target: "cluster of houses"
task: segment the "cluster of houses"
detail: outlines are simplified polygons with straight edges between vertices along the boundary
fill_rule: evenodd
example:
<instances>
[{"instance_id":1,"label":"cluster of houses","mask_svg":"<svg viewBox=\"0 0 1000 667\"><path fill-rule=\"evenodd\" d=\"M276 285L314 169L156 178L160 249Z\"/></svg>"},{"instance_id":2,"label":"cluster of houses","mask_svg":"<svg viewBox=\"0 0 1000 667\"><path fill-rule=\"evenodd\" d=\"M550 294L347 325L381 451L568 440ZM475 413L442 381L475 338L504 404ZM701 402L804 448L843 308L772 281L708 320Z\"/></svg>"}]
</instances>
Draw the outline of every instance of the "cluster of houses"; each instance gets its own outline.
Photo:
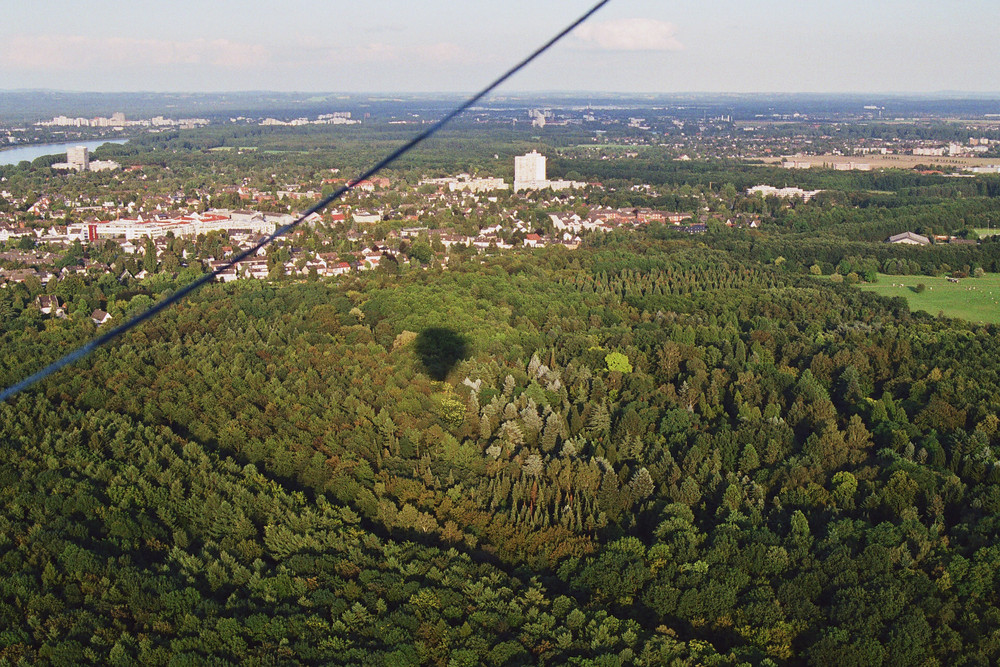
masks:
<instances>
[{"instance_id":1,"label":"cluster of houses","mask_svg":"<svg viewBox=\"0 0 1000 667\"><path fill-rule=\"evenodd\" d=\"M578 248L582 240L578 235L567 233L554 236L543 236L535 232L524 221L513 219L506 228L501 223L483 227L476 236L440 233L425 227L417 227L405 228L399 232L399 237L405 239L415 239L423 235L434 241L440 242L446 250L460 245L482 251L492 249L505 250L517 247L511 240L520 239L520 247L540 248L555 245L560 245L572 250Z\"/></svg>"},{"instance_id":2,"label":"cluster of houses","mask_svg":"<svg viewBox=\"0 0 1000 667\"><path fill-rule=\"evenodd\" d=\"M54 295L43 294L36 297L36 303L43 315L52 316L62 319L67 318L63 302L58 296ZM95 309L90 316L91 320L98 325L102 325L110 322L113 318L110 314L101 309Z\"/></svg>"},{"instance_id":3,"label":"cluster of houses","mask_svg":"<svg viewBox=\"0 0 1000 667\"><path fill-rule=\"evenodd\" d=\"M419 185L432 185L442 187L447 187L450 192L468 192L473 193L490 192L509 189L510 187L503 179L489 177L485 178L475 177L463 172L456 177L433 178L420 181Z\"/></svg>"},{"instance_id":4,"label":"cluster of houses","mask_svg":"<svg viewBox=\"0 0 1000 667\"><path fill-rule=\"evenodd\" d=\"M20 283L32 279L37 279L43 286L53 280L61 280L74 275L82 276L109 273L113 271L113 267L96 261L88 261L82 265L74 265L57 268L37 258L39 254L33 253L27 253L24 259L14 260L8 260L27 268L0 268L0 288L6 287L7 283ZM134 275L126 271L118 278L122 281L129 278L141 280L149 275L144 271L140 271ZM53 253L41 253L48 256ZM2 253L7 256L13 253Z\"/></svg>"},{"instance_id":5,"label":"cluster of houses","mask_svg":"<svg viewBox=\"0 0 1000 667\"><path fill-rule=\"evenodd\" d=\"M433 230L425 226L390 230L385 245L372 241L365 224L382 220L383 214L356 209L352 212L334 211L323 217L315 215L307 222L352 223L355 227L346 233L346 238L363 246L351 259L335 253L312 253L293 247L291 258L283 263L282 274L292 276L335 276L377 268L385 257L398 255L400 242L425 238L447 253L457 246L483 251L504 250L516 247L539 248L557 245L573 250L582 243L581 234L592 232L607 232L620 228L636 228L656 221L692 233L705 232L706 226L687 213L667 212L644 208L618 209L595 207L584 218L574 213L549 215L555 233L544 235L511 212L503 216L501 222L482 227L475 236ZM126 254L141 254L150 242L159 257L166 251L170 237L193 237L215 231L223 231L228 239L222 255L206 263L211 271L228 265L227 258L257 244L267 235L294 219L291 215L215 209L202 213L143 215L63 226L55 225L30 229L0 228L0 241L29 236L37 243L56 248L79 242L85 244L112 241ZM21 282L33 276L43 283L69 275L111 271L111 267L92 262L81 266L69 266L57 271L54 266L60 255L49 251L27 250L10 250L0 255L6 265L31 268L0 269L0 283ZM267 279L274 270L262 250L258 254L220 272L218 279L225 282L241 279ZM185 262L189 257L185 249L180 259ZM476 214L474 207L468 214Z\"/></svg>"},{"instance_id":6,"label":"cluster of houses","mask_svg":"<svg viewBox=\"0 0 1000 667\"><path fill-rule=\"evenodd\" d=\"M689 233L704 233L708 226L702 221L694 221L691 213L657 211L649 208L623 209L601 208L592 208L585 218L575 213L565 214L549 214L555 229L565 235L570 233L577 234L590 231L609 232L617 228L628 227L636 228L653 223L671 225Z\"/></svg>"},{"instance_id":7,"label":"cluster of houses","mask_svg":"<svg viewBox=\"0 0 1000 667\"><path fill-rule=\"evenodd\" d=\"M398 252L386 246L376 245L359 253L353 261L345 261L336 253L318 253L303 261L289 260L283 263L281 269L283 275L295 277L306 277L314 274L318 277L330 277L344 275L353 271L362 271L378 268L384 258L397 256ZM230 282L240 279L256 279L263 280L269 278L272 270L262 248L257 256L241 261L229 267L231 261L223 259L209 262L209 270L218 272L217 279L222 282Z\"/></svg>"},{"instance_id":8,"label":"cluster of houses","mask_svg":"<svg viewBox=\"0 0 1000 667\"><path fill-rule=\"evenodd\" d=\"M238 186L225 186L219 189L224 194L236 195L241 202L261 204L279 200L302 201L314 201L322 198L322 192L310 188L304 189L302 185L297 183L291 183L285 184L272 191L264 190L251 186L245 182ZM358 181L335 177L323 178L320 185L329 185L337 187L349 184L355 191L372 193L379 189L388 189L392 183L385 177L373 177L369 179ZM333 169L332 172L339 173L339 169Z\"/></svg>"},{"instance_id":9,"label":"cluster of houses","mask_svg":"<svg viewBox=\"0 0 1000 667\"><path fill-rule=\"evenodd\" d=\"M36 278L43 284L63 273L54 267L60 255L48 251L26 250L7 250L0 253L0 261L4 265L21 268L0 268L0 284L11 282L23 282L31 278Z\"/></svg>"},{"instance_id":10,"label":"cluster of houses","mask_svg":"<svg viewBox=\"0 0 1000 667\"><path fill-rule=\"evenodd\" d=\"M181 266L200 259L209 270L219 270L218 280L265 279L275 275L328 277L377 268L388 257L394 257L422 237L445 258L463 246L471 252L554 246L577 249L584 234L660 223L693 233L704 232L705 224L688 213L665 212L646 208L589 208L583 217L575 213L552 213L549 224L528 223L540 208L581 208L583 198L571 192L559 194L546 190L523 196L510 194L511 188L500 179L461 174L455 178L425 179L391 207L380 193L395 186L384 176L355 183L339 177L339 170L333 169L319 187L351 185L353 193L334 209L307 217L306 226L314 226L331 238L351 240L359 250L327 254L290 246L291 257L283 260L280 267L262 251L230 268L229 260L295 219L292 214L218 208L198 211L210 193L151 194L135 202L71 201L59 194L47 194L33 202L26 218L0 214L0 242L31 238L25 248L39 246L58 251L74 244L117 244L124 255L143 255L150 245L162 262L174 238L194 238L218 231L225 235L224 243L197 257L189 255L190 243L174 254ZM76 273L93 275L116 270L91 259L57 270L58 254L23 250L21 255L0 258L0 284L36 278L44 283ZM290 200L316 200L323 194L300 183L287 183L269 191L253 188L246 179L239 185L223 186L217 190L249 204ZM58 224L68 211L86 216L83 222ZM458 232L473 226L469 223L477 221L475 234ZM3 192L8 202L27 206ZM47 218L52 224L38 224Z\"/></svg>"}]
</instances>

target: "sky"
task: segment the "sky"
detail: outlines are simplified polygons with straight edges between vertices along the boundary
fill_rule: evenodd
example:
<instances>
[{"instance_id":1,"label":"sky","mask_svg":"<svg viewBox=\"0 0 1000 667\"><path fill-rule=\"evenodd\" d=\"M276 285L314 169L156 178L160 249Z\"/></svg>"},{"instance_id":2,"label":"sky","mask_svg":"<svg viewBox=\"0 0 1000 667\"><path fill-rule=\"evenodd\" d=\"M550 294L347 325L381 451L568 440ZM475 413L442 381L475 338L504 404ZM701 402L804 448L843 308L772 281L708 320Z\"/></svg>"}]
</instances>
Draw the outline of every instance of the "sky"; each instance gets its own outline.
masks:
<instances>
[{"instance_id":1,"label":"sky","mask_svg":"<svg viewBox=\"0 0 1000 667\"><path fill-rule=\"evenodd\" d=\"M282 0L174 0L170 2L48 0L38 3L7 3L0 47L0 89L50 89L93 92L154 91L220 92L241 90L379 92L461 92L480 88L588 9L595 0L363 0ZM590 21L505 86L505 91L598 91L632 93L730 92L877 93L1000 92L1000 3L995 0L838 0L613 0Z\"/></svg>"}]
</instances>

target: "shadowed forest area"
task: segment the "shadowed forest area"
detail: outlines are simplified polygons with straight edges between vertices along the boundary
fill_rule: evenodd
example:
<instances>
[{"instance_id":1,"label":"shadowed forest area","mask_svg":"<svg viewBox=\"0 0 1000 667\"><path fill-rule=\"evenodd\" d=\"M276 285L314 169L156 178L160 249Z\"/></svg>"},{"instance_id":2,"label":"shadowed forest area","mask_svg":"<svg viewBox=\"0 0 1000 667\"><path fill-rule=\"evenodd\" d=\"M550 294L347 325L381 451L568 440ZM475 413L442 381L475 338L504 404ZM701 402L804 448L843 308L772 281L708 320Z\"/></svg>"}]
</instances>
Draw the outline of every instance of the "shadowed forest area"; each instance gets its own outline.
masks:
<instances>
[{"instance_id":1,"label":"shadowed forest area","mask_svg":"<svg viewBox=\"0 0 1000 667\"><path fill-rule=\"evenodd\" d=\"M464 338L456 332L446 328L438 327L433 327L421 331L414 340L414 350L427 373L435 380L443 381L460 360L467 356L469 348Z\"/></svg>"}]
</instances>

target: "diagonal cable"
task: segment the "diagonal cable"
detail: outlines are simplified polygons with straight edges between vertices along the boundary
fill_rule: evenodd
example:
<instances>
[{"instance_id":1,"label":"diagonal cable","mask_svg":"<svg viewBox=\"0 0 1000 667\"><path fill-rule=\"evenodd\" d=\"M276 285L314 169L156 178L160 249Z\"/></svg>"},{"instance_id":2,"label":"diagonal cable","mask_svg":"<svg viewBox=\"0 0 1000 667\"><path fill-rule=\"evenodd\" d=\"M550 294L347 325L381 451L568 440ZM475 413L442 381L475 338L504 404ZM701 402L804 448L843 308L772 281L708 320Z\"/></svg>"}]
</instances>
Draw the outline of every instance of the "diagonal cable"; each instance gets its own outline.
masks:
<instances>
[{"instance_id":1,"label":"diagonal cable","mask_svg":"<svg viewBox=\"0 0 1000 667\"><path fill-rule=\"evenodd\" d=\"M309 216L320 211L352 189L354 185L375 175L436 133L445 125L504 83L575 29L611 1L601 0L585 13L494 81L418 135L348 183L315 204L293 221L279 228L253 246L241 252L219 267L158 302L142 313L90 341L28 377L0 392L0 402L5 401L63 368L85 357L98 348L110 342L183 299L190 294L240 262L254 255L260 250L298 226Z\"/></svg>"}]
</instances>

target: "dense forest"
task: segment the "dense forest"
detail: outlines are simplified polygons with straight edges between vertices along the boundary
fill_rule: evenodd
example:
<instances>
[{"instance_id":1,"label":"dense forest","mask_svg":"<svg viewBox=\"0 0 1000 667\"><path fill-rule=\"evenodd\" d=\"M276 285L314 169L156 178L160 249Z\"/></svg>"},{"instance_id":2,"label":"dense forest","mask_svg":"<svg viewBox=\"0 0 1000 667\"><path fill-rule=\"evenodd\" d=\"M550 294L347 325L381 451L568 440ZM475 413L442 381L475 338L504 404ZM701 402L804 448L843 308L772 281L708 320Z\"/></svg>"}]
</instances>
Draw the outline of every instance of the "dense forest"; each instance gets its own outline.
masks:
<instances>
[{"instance_id":1,"label":"dense forest","mask_svg":"<svg viewBox=\"0 0 1000 667\"><path fill-rule=\"evenodd\" d=\"M479 117L452 126L386 172L389 187L347 196L337 207L381 210L383 220L363 230L330 216L269 247L268 279L212 284L112 344L0 406L0 664L693 665L990 665L1000 663L1000 344L996 327L910 311L905 298L884 299L854 286L896 275L946 276L971 290L985 273L1000 273L1000 178L908 171L784 170L737 158L723 126L699 130L696 117L655 137L622 127L595 135L587 125L520 126L482 123ZM195 131L165 131L96 150L95 157L121 161L122 172L58 175L54 156L0 168L9 233L180 205L292 211L304 201L276 194L291 187L328 192L412 133L384 110L363 124L333 128L214 125ZM9 386L98 334L90 313L103 308L119 323L193 280L233 248L224 231L125 250L117 241L57 246L23 234L6 242L0 268L63 271L45 284L35 275L0 287L0 386ZM538 147L550 154L549 175L587 181L584 190L449 196L420 180L463 172L511 178L513 156ZM521 248L526 232L558 237L550 214L587 216L600 207L684 212L704 225L704 234L658 223L582 233L579 247ZM768 142L813 135L826 141L897 136L962 139L957 125L795 124L760 132ZM378 268L331 278L283 272L307 250L348 262L375 244L390 244ZM514 249L444 247L442 234L474 235L495 224ZM764 183L823 190L809 199L750 196L745 189ZM905 230L934 238L928 247L884 243ZM66 317L42 314L42 295L57 297ZM240 188L257 189L269 199L243 200ZM428 228L413 238L400 238L408 225Z\"/></svg>"},{"instance_id":2,"label":"dense forest","mask_svg":"<svg viewBox=\"0 0 1000 667\"><path fill-rule=\"evenodd\" d=\"M593 240L575 253L558 247L497 257L463 257L442 268L314 281L213 285L74 367L1 406L0 661L6 664L424 664L989 665L1000 661L1000 521L1000 345L995 328L910 313L903 299L887 300L775 264L778 251L801 265L836 262L837 233L818 238L802 257L791 255L794 234L676 239L656 229ZM0 291L4 387L95 334L89 318L44 319L32 301L40 285ZM958 261L988 264L994 245L983 244ZM151 298L177 287L168 279L143 284Z\"/></svg>"}]
</instances>

